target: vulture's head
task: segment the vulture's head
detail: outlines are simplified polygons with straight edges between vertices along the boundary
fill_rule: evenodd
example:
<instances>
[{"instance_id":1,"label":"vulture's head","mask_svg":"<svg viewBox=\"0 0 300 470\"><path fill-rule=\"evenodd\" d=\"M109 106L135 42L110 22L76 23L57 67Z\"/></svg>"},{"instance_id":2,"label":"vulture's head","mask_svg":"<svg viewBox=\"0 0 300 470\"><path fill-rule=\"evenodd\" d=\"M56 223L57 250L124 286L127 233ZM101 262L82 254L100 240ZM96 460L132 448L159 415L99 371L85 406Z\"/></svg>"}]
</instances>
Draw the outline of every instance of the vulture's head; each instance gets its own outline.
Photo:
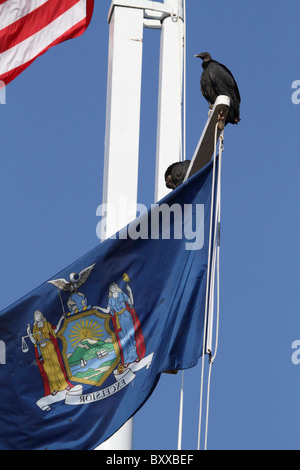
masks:
<instances>
[{"instance_id":1,"label":"vulture's head","mask_svg":"<svg viewBox=\"0 0 300 470\"><path fill-rule=\"evenodd\" d=\"M201 53L196 55L193 57L200 58L205 62L209 62L207 61L211 60L211 55L207 52L203 52Z\"/></svg>"}]
</instances>

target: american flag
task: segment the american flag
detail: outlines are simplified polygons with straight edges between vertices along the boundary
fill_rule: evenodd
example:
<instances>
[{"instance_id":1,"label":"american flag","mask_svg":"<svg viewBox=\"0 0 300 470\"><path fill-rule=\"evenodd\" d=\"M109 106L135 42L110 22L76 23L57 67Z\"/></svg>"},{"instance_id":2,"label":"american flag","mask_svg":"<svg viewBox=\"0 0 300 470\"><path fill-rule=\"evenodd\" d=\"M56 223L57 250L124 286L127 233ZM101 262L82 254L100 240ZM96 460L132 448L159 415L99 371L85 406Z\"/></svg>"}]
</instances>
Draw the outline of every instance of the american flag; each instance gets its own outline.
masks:
<instances>
[{"instance_id":1,"label":"american flag","mask_svg":"<svg viewBox=\"0 0 300 470\"><path fill-rule=\"evenodd\" d=\"M49 48L66 40L79 36L85 31L89 24L93 12L94 0L0 0L0 80L6 85L10 82L26 68L39 56L46 52Z\"/></svg>"}]
</instances>

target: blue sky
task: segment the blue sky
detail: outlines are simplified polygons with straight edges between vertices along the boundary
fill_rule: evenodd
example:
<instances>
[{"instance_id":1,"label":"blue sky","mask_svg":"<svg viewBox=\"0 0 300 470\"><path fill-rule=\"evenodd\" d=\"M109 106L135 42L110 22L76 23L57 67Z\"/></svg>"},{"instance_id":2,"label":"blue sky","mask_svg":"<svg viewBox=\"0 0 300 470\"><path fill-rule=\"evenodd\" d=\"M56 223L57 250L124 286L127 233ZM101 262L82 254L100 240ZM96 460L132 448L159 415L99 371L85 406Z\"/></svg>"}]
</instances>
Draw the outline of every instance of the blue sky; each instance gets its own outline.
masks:
<instances>
[{"instance_id":1,"label":"blue sky","mask_svg":"<svg viewBox=\"0 0 300 470\"><path fill-rule=\"evenodd\" d=\"M208 449L296 449L300 448L299 427L300 367L292 363L292 342L300 338L299 265L299 134L300 106L292 103L292 82L300 79L299 24L300 5L297 1L268 0L237 4L233 1L191 1L187 2L187 158L191 158L207 118L207 104L198 90L202 62L193 55L208 50L214 58L227 65L235 75L242 96L240 125L226 127L222 172L221 299L219 349L212 373L208 443ZM35 62L6 88L6 104L0 107L1 138L0 211L1 222L0 275L1 294L0 309L4 308L48 279L98 244L96 208L102 201L102 184L105 124L108 36L107 14L110 6L110 0L95 0L95 11L90 27L84 35L53 48ZM156 390L134 419L134 449L177 449L178 412L181 377L180 373L175 376L163 375ZM144 43L139 202L147 205L153 202L159 47L159 31L145 30ZM200 366L185 372L185 393L182 449L196 449L199 402Z\"/></svg>"}]
</instances>

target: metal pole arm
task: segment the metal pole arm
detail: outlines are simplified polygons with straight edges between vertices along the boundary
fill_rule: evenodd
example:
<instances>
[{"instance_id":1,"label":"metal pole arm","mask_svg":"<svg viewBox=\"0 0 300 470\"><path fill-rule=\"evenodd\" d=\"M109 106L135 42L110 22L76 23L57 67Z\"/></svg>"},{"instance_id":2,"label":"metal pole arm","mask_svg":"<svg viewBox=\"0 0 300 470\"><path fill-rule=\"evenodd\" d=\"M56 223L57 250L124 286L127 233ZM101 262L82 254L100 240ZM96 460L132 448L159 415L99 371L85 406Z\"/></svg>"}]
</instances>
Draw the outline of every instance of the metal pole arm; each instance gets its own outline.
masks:
<instances>
[{"instance_id":1,"label":"metal pole arm","mask_svg":"<svg viewBox=\"0 0 300 470\"><path fill-rule=\"evenodd\" d=\"M173 0L170 0L170 4L166 3L162 3L148 0L112 0L111 6L108 15L108 21L109 23L115 6L120 6L134 8L143 9L144 11L145 18L150 18L157 19L157 13L159 12L162 19L169 16L177 16L183 20L184 13L183 10L182 5L176 5L175 7Z\"/></svg>"},{"instance_id":2,"label":"metal pole arm","mask_svg":"<svg viewBox=\"0 0 300 470\"><path fill-rule=\"evenodd\" d=\"M221 113L224 123L229 112L230 102L230 98L224 95L219 95L216 100L214 104L213 109L210 111L209 116L195 151L184 180L185 181L194 174L206 165L211 159L214 152L214 139L215 127L218 121ZM222 129L219 127L217 137L218 139Z\"/></svg>"}]
</instances>

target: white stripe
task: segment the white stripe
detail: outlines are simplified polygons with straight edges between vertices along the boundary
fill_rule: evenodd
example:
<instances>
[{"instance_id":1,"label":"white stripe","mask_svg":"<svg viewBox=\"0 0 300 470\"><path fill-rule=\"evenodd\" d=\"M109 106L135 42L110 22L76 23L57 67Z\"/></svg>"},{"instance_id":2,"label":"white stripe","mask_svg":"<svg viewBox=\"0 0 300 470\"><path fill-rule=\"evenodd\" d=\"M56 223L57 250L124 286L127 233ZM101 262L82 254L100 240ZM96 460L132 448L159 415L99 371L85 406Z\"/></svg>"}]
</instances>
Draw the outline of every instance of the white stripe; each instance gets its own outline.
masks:
<instances>
[{"instance_id":1,"label":"white stripe","mask_svg":"<svg viewBox=\"0 0 300 470\"><path fill-rule=\"evenodd\" d=\"M40 31L17 45L7 50L0 54L0 75L5 73L33 59L49 45L69 29L81 21L86 17L86 0L82 0L81 2L75 5Z\"/></svg>"},{"instance_id":2,"label":"white stripe","mask_svg":"<svg viewBox=\"0 0 300 470\"><path fill-rule=\"evenodd\" d=\"M0 29L3 29L36 9L42 5L48 2L49 0L9 0L0 6Z\"/></svg>"}]
</instances>

